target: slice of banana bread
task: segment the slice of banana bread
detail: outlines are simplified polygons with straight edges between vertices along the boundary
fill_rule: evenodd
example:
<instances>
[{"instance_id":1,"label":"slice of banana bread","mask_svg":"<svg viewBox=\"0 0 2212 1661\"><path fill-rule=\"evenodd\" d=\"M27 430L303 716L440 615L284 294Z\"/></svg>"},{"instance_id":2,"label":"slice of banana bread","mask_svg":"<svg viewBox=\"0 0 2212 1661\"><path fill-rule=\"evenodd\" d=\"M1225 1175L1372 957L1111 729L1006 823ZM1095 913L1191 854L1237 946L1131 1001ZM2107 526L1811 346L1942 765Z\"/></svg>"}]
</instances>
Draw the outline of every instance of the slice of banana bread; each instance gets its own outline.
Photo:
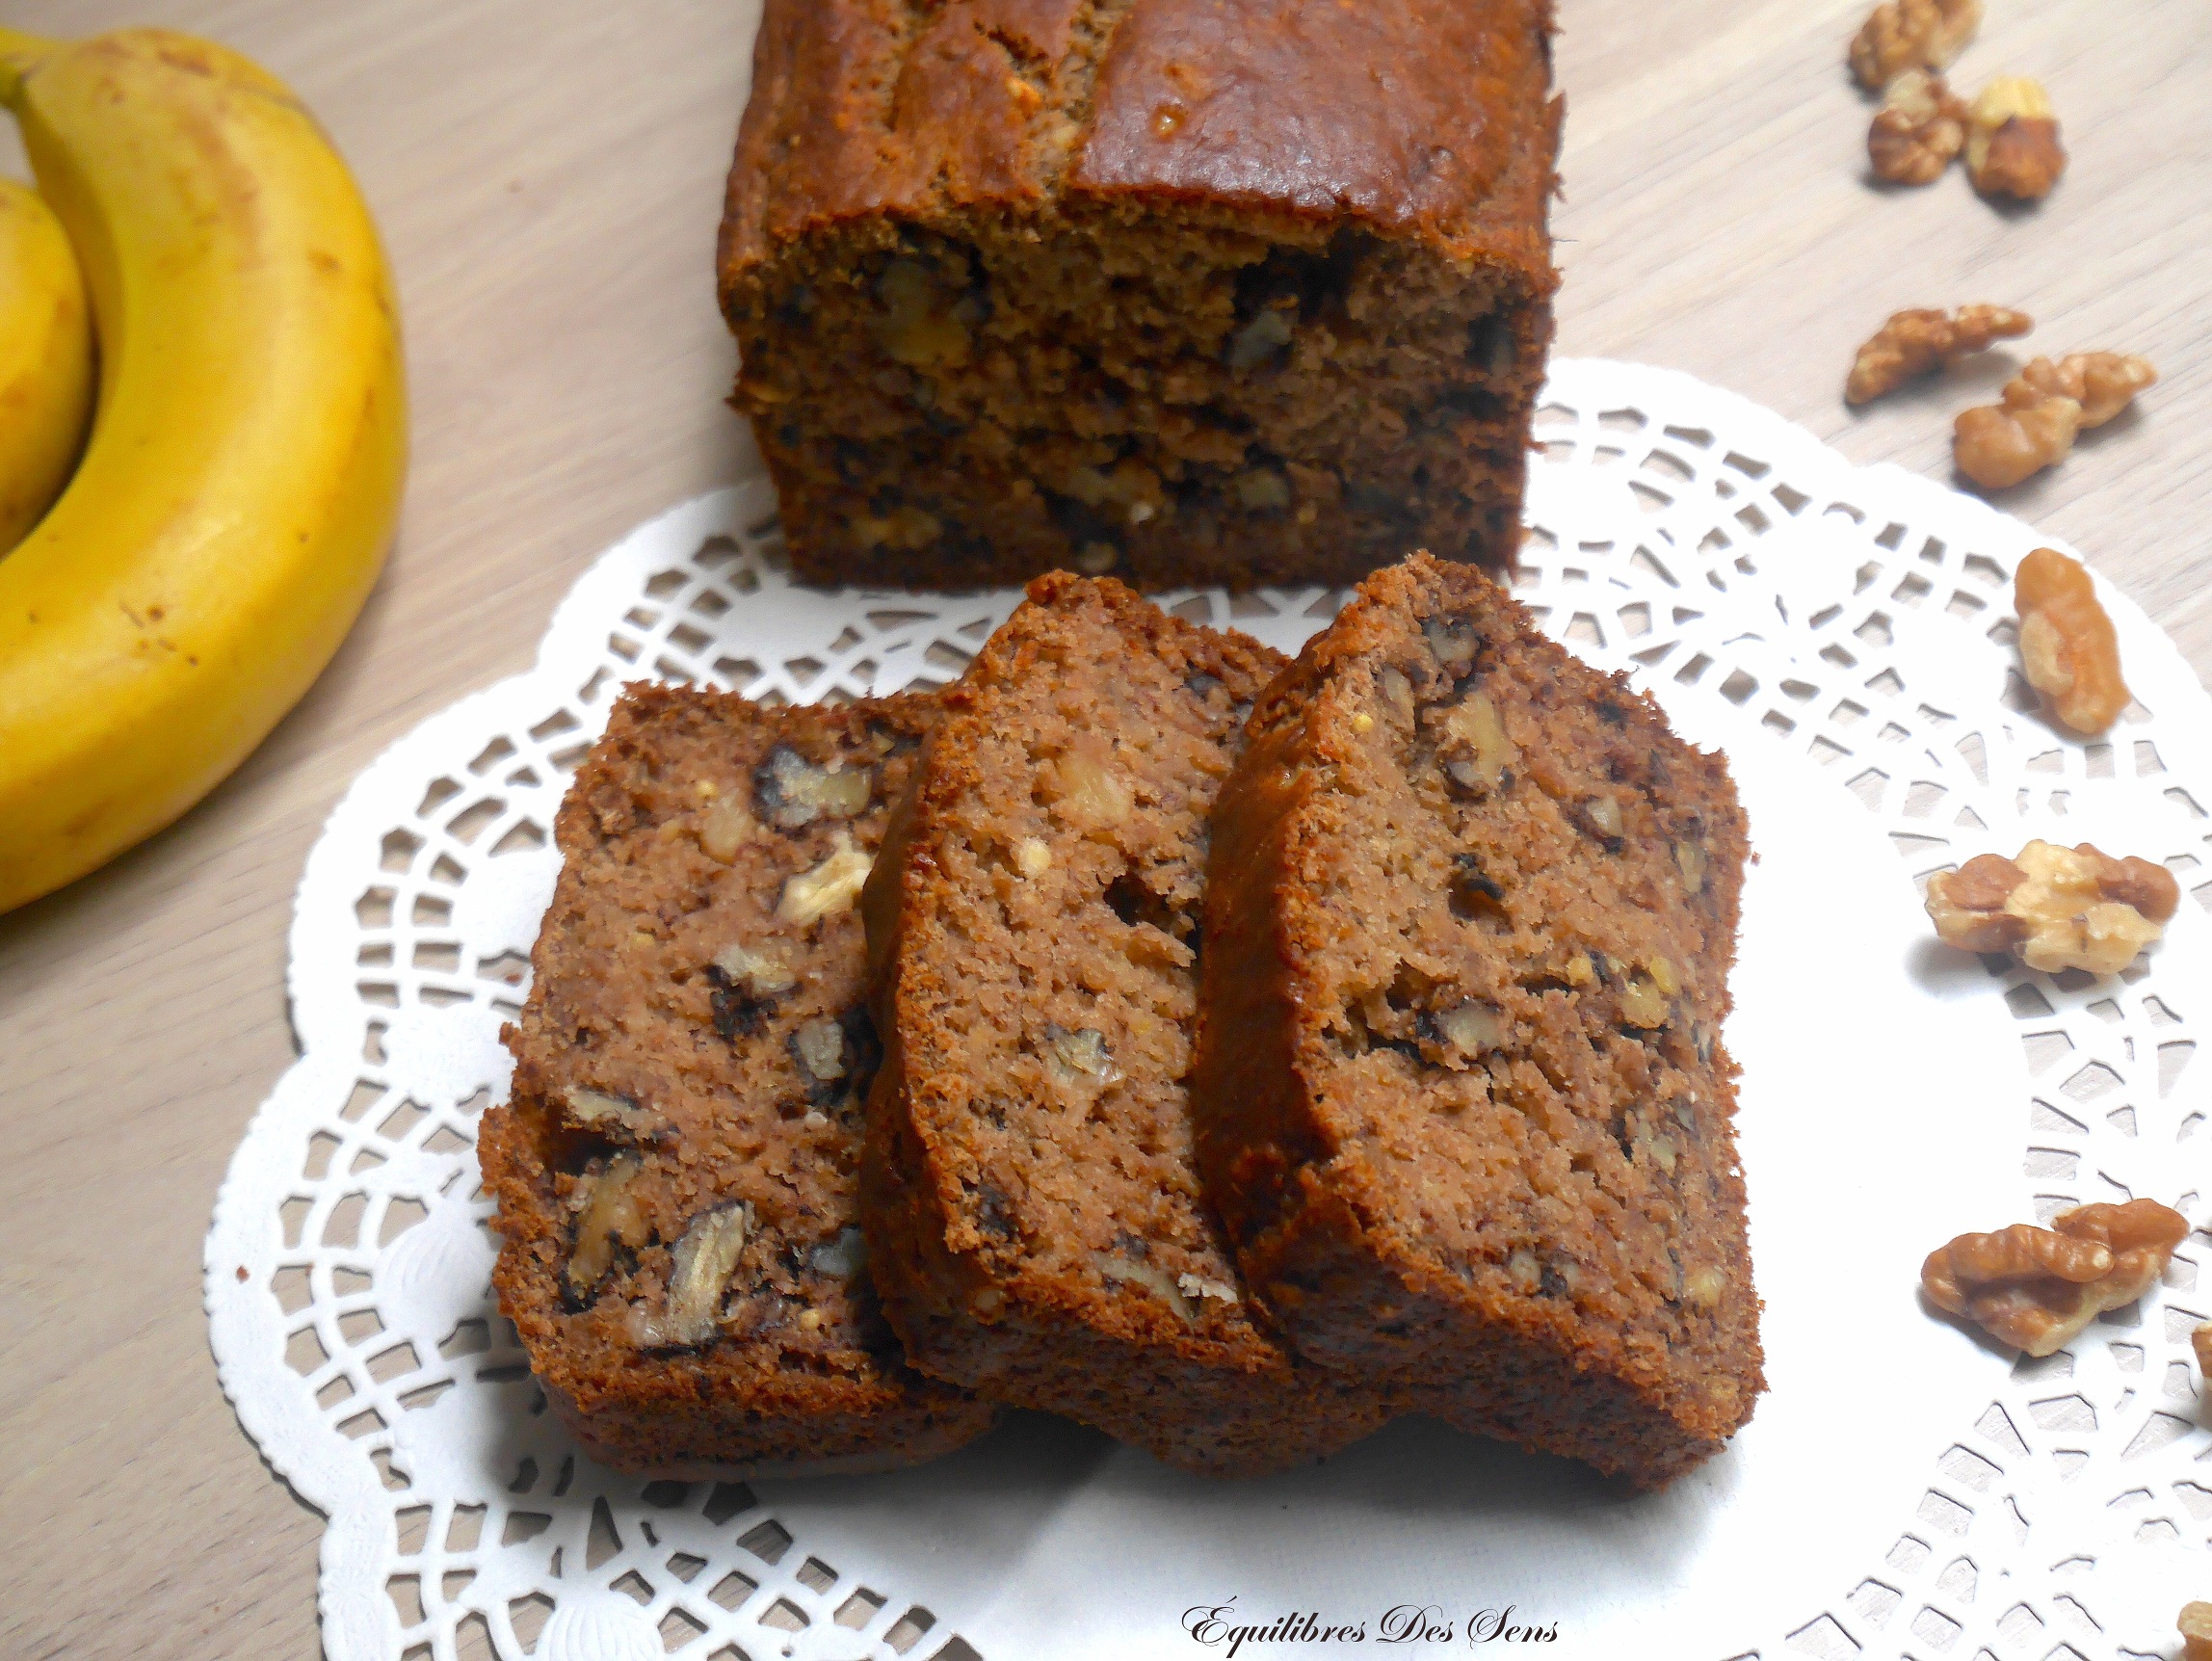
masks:
<instances>
[{"instance_id":1,"label":"slice of banana bread","mask_svg":"<svg viewBox=\"0 0 2212 1661\"><path fill-rule=\"evenodd\" d=\"M1296 1362L1256 1322L1198 1183L1185 1094L1200 942L1197 927L1210 806L1237 748L1248 705L1283 660L1260 645L1172 619L1114 582L1045 576L943 698L947 711L864 898L885 1062L871 1101L861 1192L872 1271L914 1365L999 1400L1076 1416L1186 1469L1249 1475L1319 1457L1374 1429L1387 1413L1385 1398L1351 1376Z\"/></svg>"},{"instance_id":2,"label":"slice of banana bread","mask_svg":"<svg viewBox=\"0 0 2212 1661\"><path fill-rule=\"evenodd\" d=\"M1553 269L1547 225L1562 112L1550 90L1550 0L766 0L717 256L721 303L741 348L734 405L748 416L777 487L793 567L807 582L931 588L1011 582L1061 565L1150 586L1347 582L1420 543L1504 567L1517 541L1530 418L1552 331Z\"/></svg>"},{"instance_id":3,"label":"slice of banana bread","mask_svg":"<svg viewBox=\"0 0 2212 1661\"><path fill-rule=\"evenodd\" d=\"M504 1243L493 1279L550 1402L595 1458L624 1470L686 1477L771 1469L875 1469L931 1458L978 1436L993 1419L990 1407L908 1368L868 1282L855 1200L864 1097L881 1052L863 1000L864 936L856 902L883 830L887 802L904 784L935 714L933 699L901 698L842 707L768 708L726 694L641 685L626 692L569 791L556 823L565 866L533 953L534 982L524 1013L503 1034L516 1061L510 1101L486 1113L479 1148Z\"/></svg>"},{"instance_id":4,"label":"slice of banana bread","mask_svg":"<svg viewBox=\"0 0 2212 1661\"><path fill-rule=\"evenodd\" d=\"M1245 1274L1305 1358L1432 1392L1424 1405L1462 1427L1578 1458L1654 1487L1719 1448L1748 1418L1764 1379L1734 1133L1732 1065L1720 1046L1748 832L1724 762L1674 738L1655 704L1540 636L1525 610L1482 573L1421 556L1377 575L1259 703L1215 818L1204 922L1203 1029L1193 1085L1200 1161Z\"/></svg>"}]
</instances>

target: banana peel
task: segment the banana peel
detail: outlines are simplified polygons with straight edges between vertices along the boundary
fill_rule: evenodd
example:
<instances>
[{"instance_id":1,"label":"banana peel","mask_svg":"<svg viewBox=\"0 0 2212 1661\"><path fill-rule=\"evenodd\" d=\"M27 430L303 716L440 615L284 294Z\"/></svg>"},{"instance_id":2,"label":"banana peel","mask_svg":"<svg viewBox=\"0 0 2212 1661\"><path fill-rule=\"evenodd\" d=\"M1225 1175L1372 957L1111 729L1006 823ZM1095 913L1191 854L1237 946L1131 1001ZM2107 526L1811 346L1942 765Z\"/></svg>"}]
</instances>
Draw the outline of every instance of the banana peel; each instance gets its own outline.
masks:
<instances>
[{"instance_id":1,"label":"banana peel","mask_svg":"<svg viewBox=\"0 0 2212 1661\"><path fill-rule=\"evenodd\" d=\"M92 431L73 476L53 507L0 564L0 912L55 890L172 822L237 767L314 681L346 636L373 586L396 527L407 463L407 405L399 315L390 275L371 217L345 165L297 96L264 69L222 46L171 32L132 29L59 44L0 28L0 101L16 116L37 180L78 251L102 358Z\"/></svg>"},{"instance_id":2,"label":"banana peel","mask_svg":"<svg viewBox=\"0 0 2212 1661\"><path fill-rule=\"evenodd\" d=\"M95 376L89 303L73 251L59 222L37 192L12 179L0 178L0 555L8 551L40 519L63 488L80 450L92 405Z\"/></svg>"}]
</instances>

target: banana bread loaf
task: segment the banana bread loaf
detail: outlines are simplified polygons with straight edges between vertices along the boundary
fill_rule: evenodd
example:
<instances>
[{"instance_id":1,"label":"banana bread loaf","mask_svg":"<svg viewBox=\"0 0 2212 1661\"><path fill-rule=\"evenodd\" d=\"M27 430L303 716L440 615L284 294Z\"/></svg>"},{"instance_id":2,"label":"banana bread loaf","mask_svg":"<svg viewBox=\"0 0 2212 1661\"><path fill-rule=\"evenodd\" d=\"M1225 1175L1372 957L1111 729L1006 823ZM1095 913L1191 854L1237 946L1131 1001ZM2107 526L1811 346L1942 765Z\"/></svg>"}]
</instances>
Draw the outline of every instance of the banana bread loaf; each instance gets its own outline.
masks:
<instances>
[{"instance_id":1,"label":"banana bread loaf","mask_svg":"<svg viewBox=\"0 0 2212 1661\"><path fill-rule=\"evenodd\" d=\"M907 697L842 708L766 708L727 694L633 686L577 776L556 821L564 871L533 953L534 983L523 1015L504 1032L516 1063L510 1101L485 1115L479 1147L503 1242L494 1283L550 1402L595 1458L621 1469L688 1478L737 1471L882 1468L944 1453L988 1428L992 1409L907 1367L869 1284L854 1201L863 1100L880 1052L863 1000L864 944L856 902L893 792L902 787L935 713L933 699Z\"/></svg>"},{"instance_id":2,"label":"banana bread loaf","mask_svg":"<svg viewBox=\"0 0 2212 1661\"><path fill-rule=\"evenodd\" d=\"M1282 660L1257 643L1179 622L1120 587L1060 575L1044 577L952 688L911 798L901 805L864 900L886 1059L872 1100L860 1192L873 1273L915 1366L1002 1401L1076 1416L1182 1467L1214 1474L1252 1474L1318 1457L1376 1428L1386 1399L1353 1376L1297 1362L1257 1325L1198 1187L1185 1095L1199 941L1197 927L1209 810L1251 700Z\"/></svg>"},{"instance_id":3,"label":"banana bread loaf","mask_svg":"<svg viewBox=\"0 0 2212 1661\"><path fill-rule=\"evenodd\" d=\"M719 293L743 358L733 404L749 417L777 486L794 569L808 582L925 587L1005 583L1061 565L1146 586L1347 582L1420 544L1498 567L1516 542L1531 404L1543 373L1555 279L1546 226L1562 109L1550 93L1550 0L767 0L721 229Z\"/></svg>"},{"instance_id":4,"label":"banana bread loaf","mask_svg":"<svg viewBox=\"0 0 2212 1661\"><path fill-rule=\"evenodd\" d=\"M1749 1417L1764 1380L1732 1117L1732 1065L1720 1045L1748 833L1725 763L1675 739L1654 704L1540 635L1525 611L1481 572L1421 557L1378 574L1260 702L1215 817L1204 920L1203 1028L1193 1084L1200 1163L1246 1276L1304 1357L1431 1391L1424 1405L1462 1427L1574 1457L1654 1487L1714 1451Z\"/></svg>"}]
</instances>

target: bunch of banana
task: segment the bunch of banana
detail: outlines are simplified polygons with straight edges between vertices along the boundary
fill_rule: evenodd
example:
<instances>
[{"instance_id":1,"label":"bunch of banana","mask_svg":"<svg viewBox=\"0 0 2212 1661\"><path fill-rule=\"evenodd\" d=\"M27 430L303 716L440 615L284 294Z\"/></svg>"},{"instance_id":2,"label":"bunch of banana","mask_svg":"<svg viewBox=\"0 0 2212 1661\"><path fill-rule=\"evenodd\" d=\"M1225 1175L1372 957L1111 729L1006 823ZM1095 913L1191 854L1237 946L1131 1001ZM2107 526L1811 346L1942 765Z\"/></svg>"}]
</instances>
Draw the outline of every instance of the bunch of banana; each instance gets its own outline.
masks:
<instances>
[{"instance_id":1,"label":"bunch of banana","mask_svg":"<svg viewBox=\"0 0 2212 1661\"><path fill-rule=\"evenodd\" d=\"M94 379L90 315L76 260L61 225L39 194L10 179L0 178L0 554L7 552L40 518L62 488L77 456L92 407Z\"/></svg>"},{"instance_id":2,"label":"bunch of banana","mask_svg":"<svg viewBox=\"0 0 2212 1661\"><path fill-rule=\"evenodd\" d=\"M37 179L73 245L89 290L100 358L96 405L83 455L58 501L0 564L0 912L49 892L168 825L230 773L303 693L336 650L369 593L395 527L407 459L404 377L394 292L370 217L344 165L294 94L252 63L204 40L145 29L56 44L0 27L0 101L16 115Z\"/></svg>"}]
</instances>

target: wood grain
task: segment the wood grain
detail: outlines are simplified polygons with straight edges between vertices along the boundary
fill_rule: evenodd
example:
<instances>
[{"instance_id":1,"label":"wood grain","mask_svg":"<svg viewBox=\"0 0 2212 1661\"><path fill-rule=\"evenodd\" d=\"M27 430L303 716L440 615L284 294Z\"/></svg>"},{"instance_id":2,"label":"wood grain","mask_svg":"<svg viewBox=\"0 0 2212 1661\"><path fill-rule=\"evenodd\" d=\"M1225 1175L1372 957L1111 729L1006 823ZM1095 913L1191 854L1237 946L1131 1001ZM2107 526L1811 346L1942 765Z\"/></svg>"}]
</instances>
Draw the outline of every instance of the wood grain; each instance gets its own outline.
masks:
<instances>
[{"instance_id":1,"label":"wood grain","mask_svg":"<svg viewBox=\"0 0 2212 1661\"><path fill-rule=\"evenodd\" d=\"M65 893L0 920L0 1102L16 1147L0 1174L0 1652L12 1656L313 1656L316 1519L261 1464L215 1386L198 1302L198 1252L216 1184L250 1113L292 1055L281 989L289 893L320 821L355 773L423 716L528 662L553 605L591 558L626 527L729 476L747 439L722 402L734 359L712 304L711 252L723 168L746 87L751 7L743 1L434 0L13 0L10 23L58 35L151 20L219 38L264 61L303 94L352 161L382 224L403 287L415 415L414 464L400 544L356 634L306 700L242 772L177 828ZM1801 420L1850 455L1947 477L1950 414L2007 373L2001 362L1852 415L1838 396L1854 346L1893 307L1989 300L2033 312L2036 351L2110 346L2147 353L2165 377L2142 406L2004 505L2080 545L2174 635L2201 673L2212 662L2205 499L2212 475L2212 11L2199 0L2135 0L2123 28L2094 0L1999 0L1956 75L1970 88L2001 69L2044 77L2066 126L2073 169L2041 210L1995 212L1955 173L1922 192L1879 190L1863 174L1867 105L1841 69L1857 0L1565 0L1559 71L1569 95L1561 350L1678 366Z\"/></svg>"}]
</instances>

